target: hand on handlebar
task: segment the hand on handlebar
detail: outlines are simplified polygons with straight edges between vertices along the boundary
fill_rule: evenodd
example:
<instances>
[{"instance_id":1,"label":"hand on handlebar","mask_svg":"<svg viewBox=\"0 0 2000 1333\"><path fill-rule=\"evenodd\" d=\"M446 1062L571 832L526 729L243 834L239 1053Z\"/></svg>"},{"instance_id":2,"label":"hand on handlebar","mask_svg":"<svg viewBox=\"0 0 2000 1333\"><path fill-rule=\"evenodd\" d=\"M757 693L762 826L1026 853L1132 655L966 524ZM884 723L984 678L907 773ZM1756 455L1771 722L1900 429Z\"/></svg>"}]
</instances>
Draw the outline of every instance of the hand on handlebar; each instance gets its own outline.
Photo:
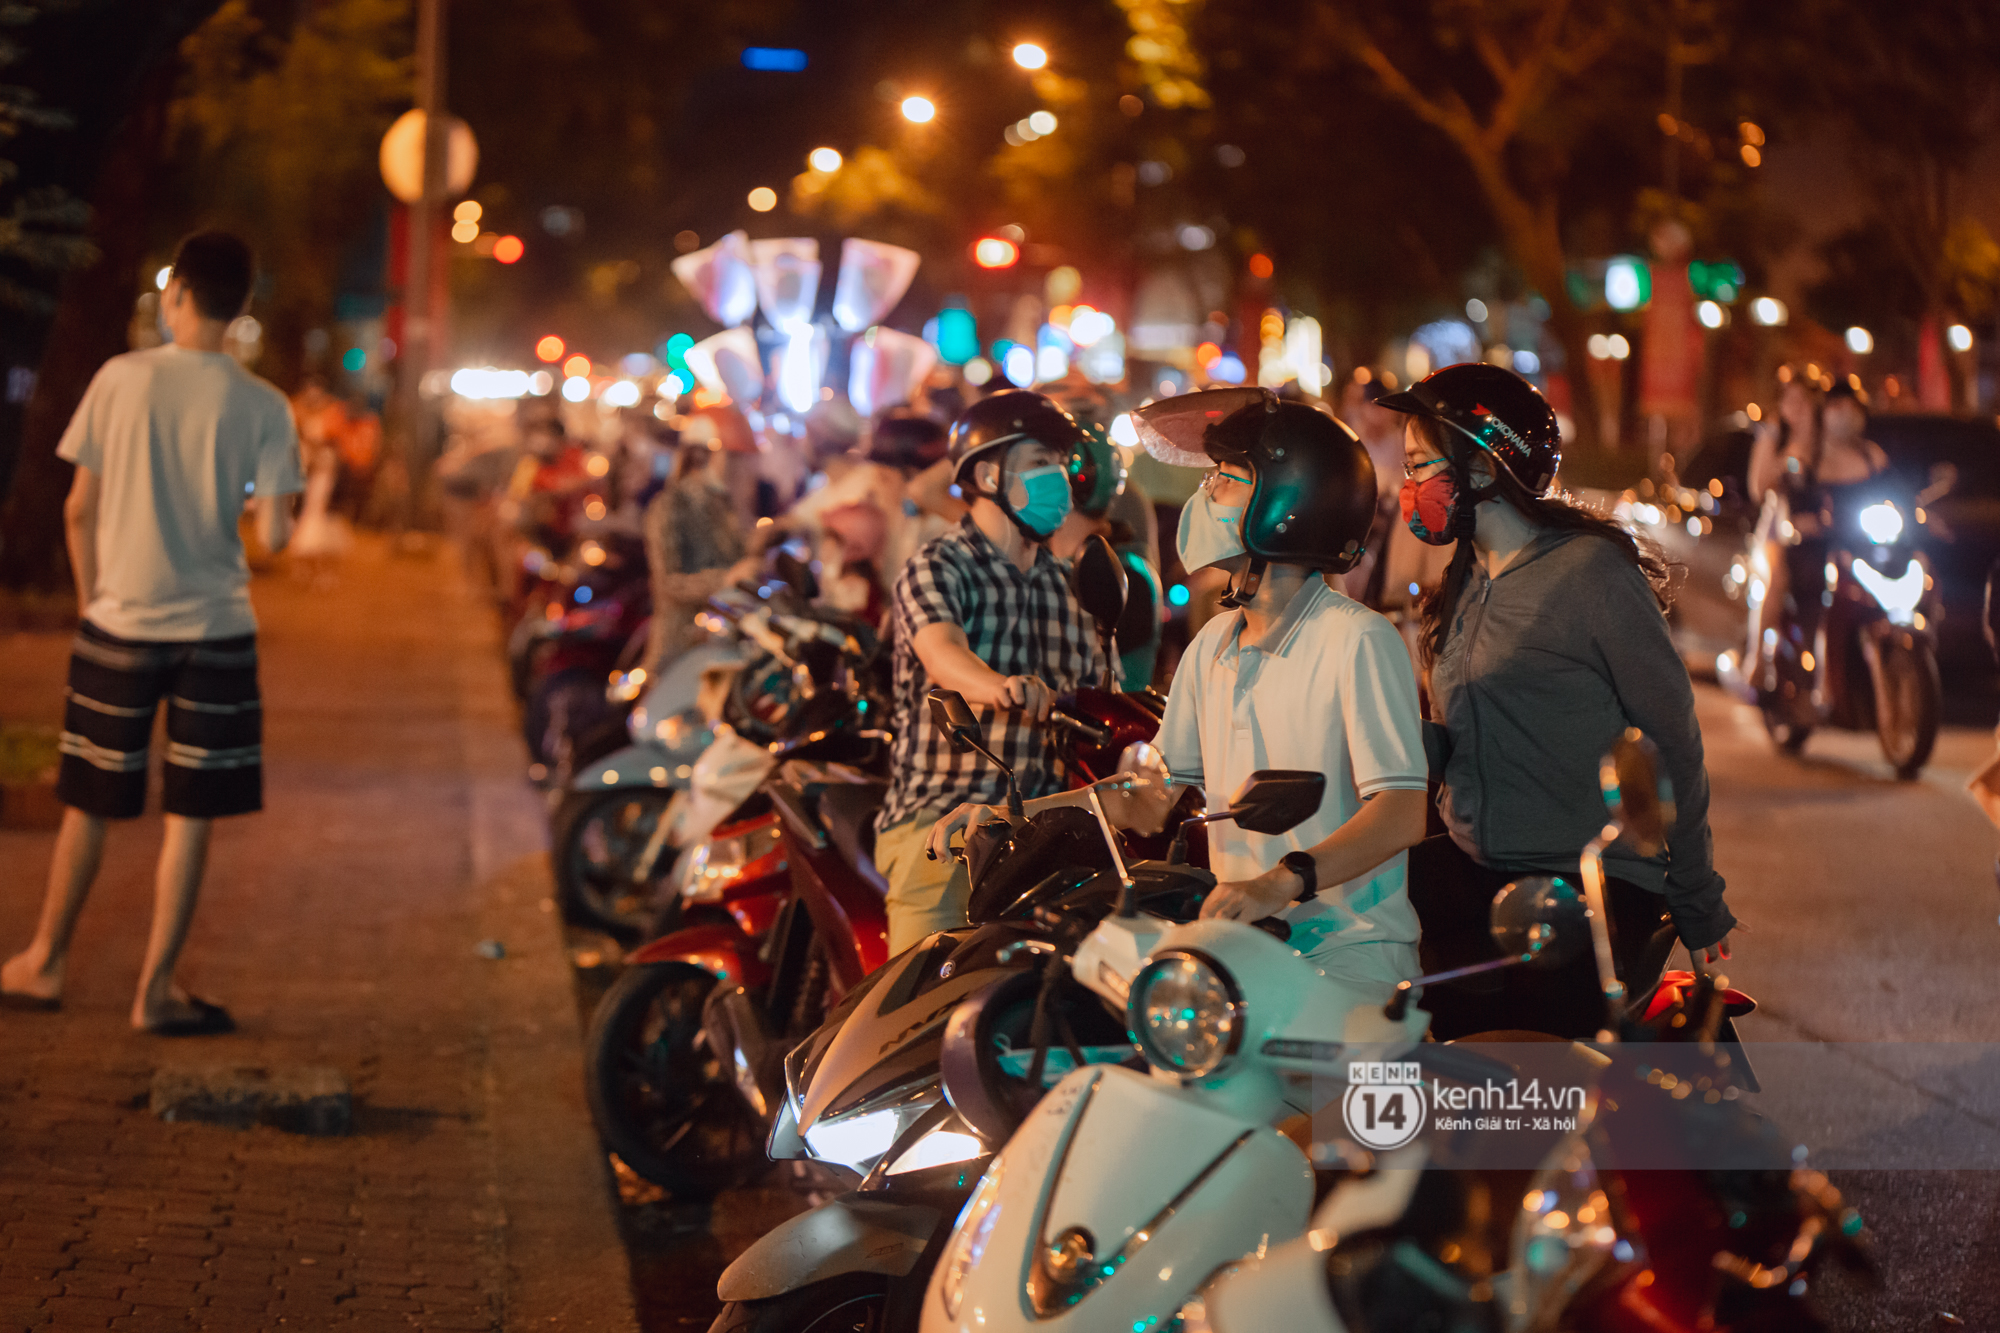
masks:
<instances>
[{"instance_id":1,"label":"hand on handlebar","mask_svg":"<svg viewBox=\"0 0 2000 1333\"><path fill-rule=\"evenodd\" d=\"M1299 876L1281 865L1251 880L1218 883L1204 899L1199 915L1203 919L1218 919L1254 922L1283 910L1292 904L1300 886Z\"/></svg>"},{"instance_id":2,"label":"hand on handlebar","mask_svg":"<svg viewBox=\"0 0 2000 1333\"><path fill-rule=\"evenodd\" d=\"M1046 721L1053 706L1054 693L1046 683L1031 675L996 677L990 684L961 692L969 704L1003 710L1021 709L1037 722Z\"/></svg>"},{"instance_id":3,"label":"hand on handlebar","mask_svg":"<svg viewBox=\"0 0 2000 1333\"><path fill-rule=\"evenodd\" d=\"M986 822L1005 819L1005 811L998 806L966 802L936 822L926 840L925 848L928 859L947 860L952 856L951 837L962 830L969 836L972 830Z\"/></svg>"},{"instance_id":4,"label":"hand on handlebar","mask_svg":"<svg viewBox=\"0 0 2000 1333\"><path fill-rule=\"evenodd\" d=\"M1720 961L1728 961L1732 956L1731 938L1734 932L1748 929L1739 922L1719 940L1704 948L1691 951L1699 962L1705 965L1712 965Z\"/></svg>"}]
</instances>

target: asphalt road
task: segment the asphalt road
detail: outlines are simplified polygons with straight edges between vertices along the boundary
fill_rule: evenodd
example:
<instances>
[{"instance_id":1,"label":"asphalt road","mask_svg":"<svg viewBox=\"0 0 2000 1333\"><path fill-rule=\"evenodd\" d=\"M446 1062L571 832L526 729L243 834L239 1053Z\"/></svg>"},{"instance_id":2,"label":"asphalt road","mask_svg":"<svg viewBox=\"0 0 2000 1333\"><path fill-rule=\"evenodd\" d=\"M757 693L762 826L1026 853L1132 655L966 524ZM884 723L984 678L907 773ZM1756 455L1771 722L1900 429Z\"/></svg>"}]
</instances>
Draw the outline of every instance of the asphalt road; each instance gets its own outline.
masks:
<instances>
[{"instance_id":1,"label":"asphalt road","mask_svg":"<svg viewBox=\"0 0 2000 1333\"><path fill-rule=\"evenodd\" d=\"M1822 1282L1818 1306L1839 1333L1966 1328L2000 1331L2000 1171L1989 1169L1864 1169L1871 1163L1905 1159L2000 1166L2000 1004L1995 1003L1993 961L2000 938L2000 898L1992 868L2000 837L1961 789L1992 749L1992 732L1980 726L1948 727L1927 770L1916 782L1895 782L1870 735L1822 732L1797 760L1775 753L1754 712L1705 685L1697 687L1714 794L1711 819L1730 904L1742 923L1729 978L1761 1003L1741 1029L1769 1089L1752 1103L1806 1145L1864 1217L1880 1284L1833 1273ZM713 1275L762 1230L802 1206L801 1192L775 1176L760 1188L727 1194L709 1210L649 1201L627 1189L624 1225L644 1327L657 1330L699 1329L713 1316ZM1952 716L1977 720L1991 705L1954 699Z\"/></svg>"},{"instance_id":2,"label":"asphalt road","mask_svg":"<svg viewBox=\"0 0 2000 1333\"><path fill-rule=\"evenodd\" d=\"M1747 928L1736 937L1730 980L1759 999L1760 1011L1742 1024L1753 1059L1774 1066L1802 1058L1820 1075L1811 1089L1775 1089L1759 1106L1827 1163L1901 1160L2000 1165L1993 1152L2000 1133L2000 1012L1993 968L2000 924L1993 860L2000 838L1962 788L1993 750L1993 733L1985 728L1947 727L1929 768L1914 783L1895 782L1870 735L1817 734L1799 760L1774 753L1753 710L1700 686L1703 729L1714 793L1711 823L1732 909ZM1837 1278L1822 1286L1821 1306L1836 1329L1854 1330L2000 1327L2000 1174L1990 1169L1833 1170L1829 1173L1868 1222L1870 1248L1882 1272L1879 1289ZM1979 710L1961 698L1952 711L1961 717ZM1757 1043L1781 1043L1760 1058Z\"/></svg>"}]
</instances>

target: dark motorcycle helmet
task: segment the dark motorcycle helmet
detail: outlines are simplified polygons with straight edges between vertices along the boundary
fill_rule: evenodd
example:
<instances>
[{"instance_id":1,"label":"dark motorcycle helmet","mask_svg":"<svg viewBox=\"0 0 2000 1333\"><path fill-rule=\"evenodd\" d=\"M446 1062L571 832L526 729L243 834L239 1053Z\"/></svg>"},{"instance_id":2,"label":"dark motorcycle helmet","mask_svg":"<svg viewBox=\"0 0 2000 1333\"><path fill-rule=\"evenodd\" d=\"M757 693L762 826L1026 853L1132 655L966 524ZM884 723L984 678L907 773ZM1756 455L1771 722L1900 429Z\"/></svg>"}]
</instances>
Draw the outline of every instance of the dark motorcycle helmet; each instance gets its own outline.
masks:
<instances>
[{"instance_id":1,"label":"dark motorcycle helmet","mask_svg":"<svg viewBox=\"0 0 2000 1333\"><path fill-rule=\"evenodd\" d=\"M1141 442L1161 461L1184 466L1236 463L1250 470L1253 490L1242 516L1240 538L1252 562L1242 586L1224 598L1226 605L1241 605L1254 595L1269 562L1294 564L1329 573L1346 573L1360 560L1377 510L1378 485L1372 461L1356 433L1326 411L1305 402L1283 400L1265 389L1224 389L1162 399L1132 414Z\"/></svg>"},{"instance_id":2,"label":"dark motorcycle helmet","mask_svg":"<svg viewBox=\"0 0 2000 1333\"><path fill-rule=\"evenodd\" d=\"M947 431L935 420L906 409L897 409L878 417L872 424L864 457L870 462L914 472L926 470L947 456Z\"/></svg>"},{"instance_id":3,"label":"dark motorcycle helmet","mask_svg":"<svg viewBox=\"0 0 2000 1333\"><path fill-rule=\"evenodd\" d=\"M950 428L948 451L954 480L963 488L972 489L969 473L974 463L1023 440L1035 439L1068 458L1082 443L1086 433L1073 417L1046 395L1028 390L1007 390L987 397L969 407Z\"/></svg>"},{"instance_id":4,"label":"dark motorcycle helmet","mask_svg":"<svg viewBox=\"0 0 2000 1333\"><path fill-rule=\"evenodd\" d=\"M1510 370L1479 362L1444 367L1401 392L1379 398L1378 406L1441 421L1496 461L1530 496L1540 497L1550 489L1560 465L1561 439L1556 414L1542 394L1532 384Z\"/></svg>"},{"instance_id":5,"label":"dark motorcycle helmet","mask_svg":"<svg viewBox=\"0 0 2000 1333\"><path fill-rule=\"evenodd\" d=\"M1067 467L1071 484L1073 504L1077 511L1093 518L1102 517L1125 487L1127 474L1123 461L1101 427L1084 427L1084 437L1069 459Z\"/></svg>"}]
</instances>

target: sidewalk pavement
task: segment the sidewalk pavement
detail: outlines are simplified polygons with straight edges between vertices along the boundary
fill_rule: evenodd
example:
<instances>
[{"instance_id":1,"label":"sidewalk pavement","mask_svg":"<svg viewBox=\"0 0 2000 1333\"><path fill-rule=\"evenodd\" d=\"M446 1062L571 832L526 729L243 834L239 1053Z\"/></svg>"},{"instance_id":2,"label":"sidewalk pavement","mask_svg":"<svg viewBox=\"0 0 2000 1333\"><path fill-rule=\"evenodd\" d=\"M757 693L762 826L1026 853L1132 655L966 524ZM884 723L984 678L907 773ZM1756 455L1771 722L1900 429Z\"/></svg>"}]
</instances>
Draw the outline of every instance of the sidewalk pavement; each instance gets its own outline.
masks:
<instances>
[{"instance_id":1,"label":"sidewalk pavement","mask_svg":"<svg viewBox=\"0 0 2000 1333\"><path fill-rule=\"evenodd\" d=\"M113 827L101 876L80 928L60 1014L0 1013L0 1328L635 1330L627 1262L615 1230L606 1164L583 1106L579 1028L559 923L548 902L542 810L526 786L492 618L468 596L450 551L401 557L364 538L332 589L309 590L282 574L255 581L266 719L266 811L220 823L182 975L196 993L228 1005L241 1029L229 1037L170 1040L131 1033L126 1021L150 916L159 814ZM354 1133L336 1139L158 1121L146 1108L156 1069L192 1065L337 1066L354 1087ZM0 712L13 722L58 722L67 635L0 634ZM0 832L0 951L12 952L32 934L54 838L48 833ZM505 944L505 959L489 962L476 947L489 938Z\"/></svg>"}]
</instances>

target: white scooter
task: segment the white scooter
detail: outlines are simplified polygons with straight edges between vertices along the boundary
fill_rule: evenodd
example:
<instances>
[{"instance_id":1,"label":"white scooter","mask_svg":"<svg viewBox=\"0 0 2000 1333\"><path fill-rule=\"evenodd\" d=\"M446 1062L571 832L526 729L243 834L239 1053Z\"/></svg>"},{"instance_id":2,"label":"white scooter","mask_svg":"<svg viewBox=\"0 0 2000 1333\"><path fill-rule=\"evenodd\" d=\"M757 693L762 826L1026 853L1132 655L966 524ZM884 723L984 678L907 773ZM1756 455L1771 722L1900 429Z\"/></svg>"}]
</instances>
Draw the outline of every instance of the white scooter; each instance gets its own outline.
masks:
<instances>
[{"instance_id":1,"label":"white scooter","mask_svg":"<svg viewBox=\"0 0 2000 1333\"><path fill-rule=\"evenodd\" d=\"M1301 954L1258 927L1212 919L1179 926L1122 913L1103 922L1075 955L1074 976L1123 1011L1151 1074L1109 1066L1074 1070L1046 1096L990 1166L947 1243L923 1303L923 1330L998 1333L1006 1329L1116 1333L1169 1327L1183 1305L1217 1269L1304 1233L1314 1199L1314 1165L1277 1122L1313 1109L1357 1063L1422 1064L1440 1073L1484 1079L1505 1067L1453 1047L1420 1044L1428 1016L1401 1004L1391 1018L1380 992L1329 977Z\"/></svg>"}]
</instances>

